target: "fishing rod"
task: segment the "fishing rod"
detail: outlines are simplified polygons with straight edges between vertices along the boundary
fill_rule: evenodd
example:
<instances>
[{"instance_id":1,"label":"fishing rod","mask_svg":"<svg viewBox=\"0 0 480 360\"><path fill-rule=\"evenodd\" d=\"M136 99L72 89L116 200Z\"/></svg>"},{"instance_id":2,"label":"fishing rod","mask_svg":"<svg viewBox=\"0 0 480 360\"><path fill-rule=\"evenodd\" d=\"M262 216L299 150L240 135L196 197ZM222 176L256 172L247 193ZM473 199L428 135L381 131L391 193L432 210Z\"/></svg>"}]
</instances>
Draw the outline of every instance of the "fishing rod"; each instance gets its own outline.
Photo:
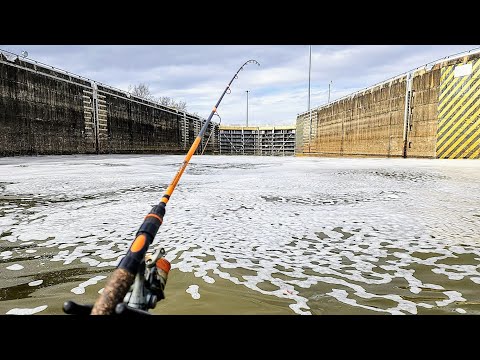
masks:
<instances>
[{"instance_id":1,"label":"fishing rod","mask_svg":"<svg viewBox=\"0 0 480 360\"><path fill-rule=\"evenodd\" d=\"M226 87L186 155L182 164L165 192L158 205L154 206L146 216L136 235L134 240L126 254L111 275L101 294L97 299L94 305L81 305L71 301L64 302L63 311L68 314L97 315L123 314L128 315L136 314L143 315L148 314L147 310L155 307L157 302L165 297L164 290L171 264L164 258L165 251L162 247L152 256L146 252L152 243L163 221L166 206L181 177L207 129L212 118L225 95L231 93L231 85L238 76L239 72L248 64L254 64L261 65L255 60L251 59L247 61L239 68Z\"/></svg>"},{"instance_id":2,"label":"fishing rod","mask_svg":"<svg viewBox=\"0 0 480 360\"><path fill-rule=\"evenodd\" d=\"M204 147L200 155L203 155L207 147L209 141L211 137L214 132L214 128L212 128L211 133L210 131L209 137L208 137ZM218 115L218 112L214 114L220 118L220 121L218 125L220 126L221 122L221 118L219 114Z\"/></svg>"}]
</instances>

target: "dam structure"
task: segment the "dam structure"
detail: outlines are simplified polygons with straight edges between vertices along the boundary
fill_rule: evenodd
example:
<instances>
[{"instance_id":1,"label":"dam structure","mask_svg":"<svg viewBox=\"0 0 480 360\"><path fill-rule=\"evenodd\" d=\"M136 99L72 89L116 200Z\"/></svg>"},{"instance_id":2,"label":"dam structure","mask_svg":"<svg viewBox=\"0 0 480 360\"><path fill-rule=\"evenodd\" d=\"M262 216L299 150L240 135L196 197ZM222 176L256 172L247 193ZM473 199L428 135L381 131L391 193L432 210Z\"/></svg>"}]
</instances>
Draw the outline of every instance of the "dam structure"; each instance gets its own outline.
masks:
<instances>
[{"instance_id":1,"label":"dam structure","mask_svg":"<svg viewBox=\"0 0 480 360\"><path fill-rule=\"evenodd\" d=\"M417 68L388 80L298 115L296 121L296 156L362 156L385 157L445 158L480 159L480 49L445 58Z\"/></svg>"},{"instance_id":2,"label":"dam structure","mask_svg":"<svg viewBox=\"0 0 480 360\"><path fill-rule=\"evenodd\" d=\"M124 91L0 49L0 156L33 155L142 153L160 153L181 154L188 150L206 120L190 113L166 106L135 96ZM218 148L219 129L217 123L211 122L197 152L207 154L215 152Z\"/></svg>"},{"instance_id":3,"label":"dam structure","mask_svg":"<svg viewBox=\"0 0 480 360\"><path fill-rule=\"evenodd\" d=\"M452 56L424 65L375 85L298 115L294 126L227 126L212 122L197 150L198 154L281 156L351 156L479 159L480 155L480 49ZM0 156L75 154L153 153L162 154L184 154L190 147L205 121L199 116L132 95L127 92L86 78L0 49Z\"/></svg>"},{"instance_id":4,"label":"dam structure","mask_svg":"<svg viewBox=\"0 0 480 360\"><path fill-rule=\"evenodd\" d=\"M296 126L231 126L221 125L219 128L220 139L219 137L219 154L226 155L247 155L270 156L291 156L295 155L295 136Z\"/></svg>"}]
</instances>

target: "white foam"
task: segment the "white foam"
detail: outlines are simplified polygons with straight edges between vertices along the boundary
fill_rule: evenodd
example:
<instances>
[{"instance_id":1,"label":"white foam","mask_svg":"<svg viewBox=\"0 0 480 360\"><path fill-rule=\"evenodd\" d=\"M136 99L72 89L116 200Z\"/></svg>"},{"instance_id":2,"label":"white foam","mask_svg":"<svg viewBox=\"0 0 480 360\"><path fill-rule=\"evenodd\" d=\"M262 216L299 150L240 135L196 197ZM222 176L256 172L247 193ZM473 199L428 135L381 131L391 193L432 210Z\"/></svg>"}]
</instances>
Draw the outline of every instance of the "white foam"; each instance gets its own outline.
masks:
<instances>
[{"instance_id":1,"label":"white foam","mask_svg":"<svg viewBox=\"0 0 480 360\"><path fill-rule=\"evenodd\" d=\"M465 277L463 275L459 274L450 274L450 273L447 275L450 280L461 280Z\"/></svg>"},{"instance_id":2,"label":"white foam","mask_svg":"<svg viewBox=\"0 0 480 360\"><path fill-rule=\"evenodd\" d=\"M22 265L18 264L15 264L11 265L7 267L6 268L6 269L15 271L22 270L24 267Z\"/></svg>"},{"instance_id":3,"label":"white foam","mask_svg":"<svg viewBox=\"0 0 480 360\"><path fill-rule=\"evenodd\" d=\"M354 306L360 307L374 311L379 312L392 312L387 309L388 310L383 310L378 308L367 306L360 304L358 304L356 300L348 298L348 292L342 289L332 289L332 292L328 293L327 294L344 303Z\"/></svg>"},{"instance_id":4,"label":"white foam","mask_svg":"<svg viewBox=\"0 0 480 360\"><path fill-rule=\"evenodd\" d=\"M205 275L205 276L202 277L202 279L206 282L211 284L215 283L215 280L211 277Z\"/></svg>"},{"instance_id":5,"label":"white foam","mask_svg":"<svg viewBox=\"0 0 480 360\"><path fill-rule=\"evenodd\" d=\"M440 301L436 301L436 304L439 306L445 306L450 304L454 302L462 301L466 301L466 299L461 296L462 294L456 291L445 291L444 294L448 296L448 299L447 299Z\"/></svg>"},{"instance_id":6,"label":"white foam","mask_svg":"<svg viewBox=\"0 0 480 360\"><path fill-rule=\"evenodd\" d=\"M91 266L96 266L101 263L100 262L100 261L93 259L89 257L85 257L80 259L80 262L84 263L88 263Z\"/></svg>"},{"instance_id":7,"label":"white foam","mask_svg":"<svg viewBox=\"0 0 480 360\"><path fill-rule=\"evenodd\" d=\"M76 287L72 289L71 288L71 292L78 295L86 293L85 292L85 288L81 287Z\"/></svg>"},{"instance_id":8,"label":"white foam","mask_svg":"<svg viewBox=\"0 0 480 360\"><path fill-rule=\"evenodd\" d=\"M9 315L32 315L47 309L48 306L47 305L43 305L33 308L14 308L10 310L5 314Z\"/></svg>"},{"instance_id":9,"label":"white foam","mask_svg":"<svg viewBox=\"0 0 480 360\"><path fill-rule=\"evenodd\" d=\"M29 282L28 285L31 286L37 286L42 284L43 282L43 280L34 280L36 281Z\"/></svg>"},{"instance_id":10,"label":"white foam","mask_svg":"<svg viewBox=\"0 0 480 360\"><path fill-rule=\"evenodd\" d=\"M80 294L84 294L85 292L85 288L88 286L97 284L99 281L105 279L107 276L100 275L81 283L70 291L78 295Z\"/></svg>"},{"instance_id":11,"label":"white foam","mask_svg":"<svg viewBox=\"0 0 480 360\"><path fill-rule=\"evenodd\" d=\"M190 294L192 297L192 298L196 300L200 299L200 295L198 291L199 287L198 285L191 285L187 288L186 292Z\"/></svg>"},{"instance_id":12,"label":"white foam","mask_svg":"<svg viewBox=\"0 0 480 360\"><path fill-rule=\"evenodd\" d=\"M440 285L434 284L424 284L423 287L426 288L440 290L444 290L444 287Z\"/></svg>"},{"instance_id":13,"label":"white foam","mask_svg":"<svg viewBox=\"0 0 480 360\"><path fill-rule=\"evenodd\" d=\"M418 307L419 306L429 309L434 307L433 305L424 303L418 303Z\"/></svg>"},{"instance_id":14,"label":"white foam","mask_svg":"<svg viewBox=\"0 0 480 360\"><path fill-rule=\"evenodd\" d=\"M450 300L437 302L429 297L402 299L403 292L392 284L403 283L414 294L430 289L443 291L443 282L469 279L475 284L480 284L480 248L477 243L480 220L456 211L459 203L472 214L480 200L479 169L478 163L452 162L445 163L411 159L408 163L397 159L352 159L205 156L194 158L176 190L160 232L151 248L165 247L173 269L191 273L211 284L210 271L216 276L259 293L292 302L290 309L299 314L315 312L305 294L331 284L338 284L347 294L332 291L340 306L368 307L374 300L376 311L391 313L416 313L418 307L448 306ZM51 261L101 268L117 265L135 236L135 219L142 219L162 192L183 160L182 156L109 156L102 157L77 156L73 158L44 157L20 159L28 166L17 172L18 158L1 159L0 177L15 183L6 187L5 195L34 194L37 200L27 213L17 205L2 205L4 216L0 218L0 228L13 232L1 240L45 247L53 254ZM429 190L432 184L440 191L454 195L457 202L447 203ZM418 264L430 272L429 284L423 284L422 274L415 273ZM260 282L274 285L274 290L261 290ZM99 166L107 163L128 165L126 172L123 167ZM450 264L450 259L458 260L465 256L463 265ZM423 260L413 253L432 254ZM77 286L75 292L84 293L85 287ZM209 207L196 206L208 200ZM317 235L321 232L325 234L324 240Z\"/></svg>"},{"instance_id":15,"label":"white foam","mask_svg":"<svg viewBox=\"0 0 480 360\"><path fill-rule=\"evenodd\" d=\"M196 271L194 274L195 277L202 277L206 276L207 272L204 270L200 271Z\"/></svg>"},{"instance_id":16,"label":"white foam","mask_svg":"<svg viewBox=\"0 0 480 360\"><path fill-rule=\"evenodd\" d=\"M421 292L421 289L418 287L410 287L410 291L415 294L417 294Z\"/></svg>"}]
</instances>

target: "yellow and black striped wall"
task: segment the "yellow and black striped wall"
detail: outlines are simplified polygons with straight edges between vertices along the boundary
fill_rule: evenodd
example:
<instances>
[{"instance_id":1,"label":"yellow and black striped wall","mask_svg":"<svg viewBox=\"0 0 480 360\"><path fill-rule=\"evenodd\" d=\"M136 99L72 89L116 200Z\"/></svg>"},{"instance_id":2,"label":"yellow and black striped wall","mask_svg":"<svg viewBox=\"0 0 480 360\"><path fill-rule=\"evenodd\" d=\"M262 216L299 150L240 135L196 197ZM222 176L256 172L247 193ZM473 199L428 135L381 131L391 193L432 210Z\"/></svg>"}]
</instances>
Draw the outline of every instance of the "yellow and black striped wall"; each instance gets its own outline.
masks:
<instances>
[{"instance_id":1,"label":"yellow and black striped wall","mask_svg":"<svg viewBox=\"0 0 480 360\"><path fill-rule=\"evenodd\" d=\"M436 151L436 157L442 159L465 158L472 159L476 159L480 158L480 58L441 67L441 73L438 106L438 121Z\"/></svg>"}]
</instances>

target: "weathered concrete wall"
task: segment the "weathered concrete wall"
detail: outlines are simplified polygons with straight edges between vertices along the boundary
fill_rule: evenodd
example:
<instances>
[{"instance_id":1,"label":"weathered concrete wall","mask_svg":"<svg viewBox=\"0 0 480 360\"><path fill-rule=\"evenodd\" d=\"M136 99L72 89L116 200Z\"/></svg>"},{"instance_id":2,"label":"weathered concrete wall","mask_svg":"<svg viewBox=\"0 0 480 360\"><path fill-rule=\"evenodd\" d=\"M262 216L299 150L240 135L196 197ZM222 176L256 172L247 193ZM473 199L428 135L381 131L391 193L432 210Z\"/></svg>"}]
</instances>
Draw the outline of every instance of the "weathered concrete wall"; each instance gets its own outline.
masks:
<instances>
[{"instance_id":1,"label":"weathered concrete wall","mask_svg":"<svg viewBox=\"0 0 480 360\"><path fill-rule=\"evenodd\" d=\"M302 116L298 116L296 120L295 144L295 154L299 153L303 153L304 135L304 117Z\"/></svg>"},{"instance_id":2,"label":"weathered concrete wall","mask_svg":"<svg viewBox=\"0 0 480 360\"><path fill-rule=\"evenodd\" d=\"M184 153L193 142L205 120L191 114L180 112L134 96L108 86L34 62L0 53L0 156L43 154L123 153ZM218 123L211 123L197 152L202 152L210 132L214 132L204 153L218 152Z\"/></svg>"},{"instance_id":3,"label":"weathered concrete wall","mask_svg":"<svg viewBox=\"0 0 480 360\"><path fill-rule=\"evenodd\" d=\"M396 156L400 156L401 152L404 102L405 86L405 79L401 78L374 88L364 93L354 96L353 99L344 101L345 110L343 115L344 123L343 130L342 153L344 155ZM342 115L338 114L336 120L340 119Z\"/></svg>"},{"instance_id":4,"label":"weathered concrete wall","mask_svg":"<svg viewBox=\"0 0 480 360\"><path fill-rule=\"evenodd\" d=\"M407 126L407 137L406 152L408 157L427 157L431 158L435 157L435 151L437 124L437 113L441 66L437 65L429 71L422 69L414 73L412 81L412 99L411 114Z\"/></svg>"},{"instance_id":5,"label":"weathered concrete wall","mask_svg":"<svg viewBox=\"0 0 480 360\"><path fill-rule=\"evenodd\" d=\"M83 136L84 123L82 101L82 85L55 79L38 72L30 72L18 67L26 63L18 59L10 64L5 64L6 58L0 55L0 155L41 154L59 154L92 152L94 144Z\"/></svg>"},{"instance_id":6,"label":"weathered concrete wall","mask_svg":"<svg viewBox=\"0 0 480 360\"><path fill-rule=\"evenodd\" d=\"M404 77L340 100L328 106L313 110L312 119L312 135L309 151L309 132L310 114L307 113L297 119L297 127L303 128L303 140L301 153L308 154L331 156L402 156L403 132L403 119L406 81ZM301 138L297 137L297 145Z\"/></svg>"},{"instance_id":7,"label":"weathered concrete wall","mask_svg":"<svg viewBox=\"0 0 480 360\"><path fill-rule=\"evenodd\" d=\"M112 153L137 152L148 152L177 153L183 150L182 137L180 122L180 113L170 113L143 103L135 102L130 99L126 98L124 94L116 94L111 90L98 86L98 93L105 96L108 123L106 136L100 137L101 141L100 152Z\"/></svg>"},{"instance_id":8,"label":"weathered concrete wall","mask_svg":"<svg viewBox=\"0 0 480 360\"><path fill-rule=\"evenodd\" d=\"M379 85L338 100L329 105L313 109L311 118L308 112L301 114L297 117L297 128L296 151L298 155L340 156L433 157L480 158L480 111L473 111L480 108L480 59L477 63L480 53L474 53L433 64L429 67L423 67ZM455 81L453 73L455 67L471 63L472 72ZM469 141L462 147L463 140Z\"/></svg>"}]
</instances>

